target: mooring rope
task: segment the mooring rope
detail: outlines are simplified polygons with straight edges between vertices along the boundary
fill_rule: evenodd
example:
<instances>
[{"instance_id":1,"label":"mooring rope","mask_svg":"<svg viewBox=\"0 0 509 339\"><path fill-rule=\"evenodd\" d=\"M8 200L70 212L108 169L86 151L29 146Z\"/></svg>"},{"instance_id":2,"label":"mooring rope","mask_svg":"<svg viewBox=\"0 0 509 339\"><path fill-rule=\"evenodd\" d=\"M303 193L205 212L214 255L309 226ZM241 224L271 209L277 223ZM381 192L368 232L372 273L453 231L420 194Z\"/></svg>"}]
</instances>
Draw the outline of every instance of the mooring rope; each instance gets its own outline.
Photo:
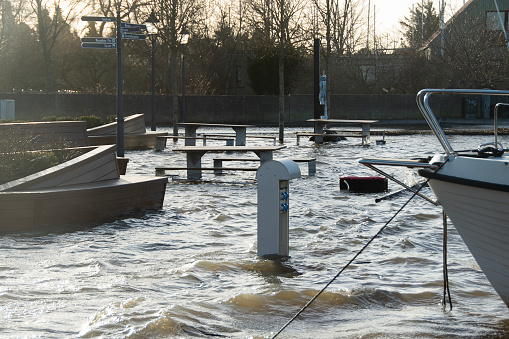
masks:
<instances>
[{"instance_id":1,"label":"mooring rope","mask_svg":"<svg viewBox=\"0 0 509 339\"><path fill-rule=\"evenodd\" d=\"M445 309L446 302L446 294L447 294L450 307L451 311L453 307L449 286L448 274L447 255L447 243L448 245L447 239L448 235L447 224L447 216L444 210L443 213L443 276L444 284L443 297L442 302Z\"/></svg>"},{"instance_id":2,"label":"mooring rope","mask_svg":"<svg viewBox=\"0 0 509 339\"><path fill-rule=\"evenodd\" d=\"M410 202L421 190L424 187L429 183L430 177L424 182L423 182L417 190L413 194L401 207L380 229L353 257L321 290L300 309L275 335L271 337L273 339L283 332L283 330L287 327L301 314L328 288L360 255L385 229L394 219ZM448 157L435 171L435 173L439 171L444 165L448 161Z\"/></svg>"}]
</instances>

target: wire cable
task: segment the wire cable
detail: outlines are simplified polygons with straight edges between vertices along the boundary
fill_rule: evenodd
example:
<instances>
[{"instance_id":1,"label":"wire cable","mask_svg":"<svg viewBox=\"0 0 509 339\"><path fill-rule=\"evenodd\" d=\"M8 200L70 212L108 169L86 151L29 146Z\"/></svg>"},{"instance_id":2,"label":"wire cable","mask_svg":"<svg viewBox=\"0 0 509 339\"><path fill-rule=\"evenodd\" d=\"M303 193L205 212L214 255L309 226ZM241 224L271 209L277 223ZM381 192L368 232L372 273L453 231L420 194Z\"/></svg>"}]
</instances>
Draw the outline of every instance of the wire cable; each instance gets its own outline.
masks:
<instances>
[{"instance_id":1,"label":"wire cable","mask_svg":"<svg viewBox=\"0 0 509 339\"><path fill-rule=\"evenodd\" d=\"M270 338L274 339L280 334L301 314L328 288L360 255L385 229L394 219L410 202L421 190L424 187L429 183L430 177L424 182L423 182L417 190L413 194L400 208L380 229L353 257L321 290L300 309L275 335ZM439 171L444 165L448 160L447 158L435 171L435 173Z\"/></svg>"}]
</instances>

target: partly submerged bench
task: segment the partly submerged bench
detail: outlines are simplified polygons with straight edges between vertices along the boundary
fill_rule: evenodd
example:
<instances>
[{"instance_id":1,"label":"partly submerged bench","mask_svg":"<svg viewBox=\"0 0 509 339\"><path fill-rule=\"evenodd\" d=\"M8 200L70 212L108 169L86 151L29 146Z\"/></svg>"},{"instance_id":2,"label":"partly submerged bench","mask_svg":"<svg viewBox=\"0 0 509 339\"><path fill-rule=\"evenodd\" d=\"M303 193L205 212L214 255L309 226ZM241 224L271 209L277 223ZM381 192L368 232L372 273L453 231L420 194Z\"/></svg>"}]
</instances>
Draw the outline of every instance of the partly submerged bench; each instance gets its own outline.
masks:
<instances>
[{"instance_id":1,"label":"partly submerged bench","mask_svg":"<svg viewBox=\"0 0 509 339\"><path fill-rule=\"evenodd\" d=\"M222 174L223 171L257 171L259 167L217 167L201 167L200 170L204 171L214 171L214 174ZM183 166L174 166L170 167L155 167L155 176L165 176L165 172L173 170L176 171L181 171L194 170L195 168ZM260 159L255 159L258 161Z\"/></svg>"},{"instance_id":2,"label":"partly submerged bench","mask_svg":"<svg viewBox=\"0 0 509 339\"><path fill-rule=\"evenodd\" d=\"M272 139L274 145L276 144L277 136L264 135L250 134L246 134L246 138L253 138L268 139ZM202 136L207 137L235 137L235 135L233 134L215 134L203 133Z\"/></svg>"},{"instance_id":3,"label":"partly submerged bench","mask_svg":"<svg viewBox=\"0 0 509 339\"><path fill-rule=\"evenodd\" d=\"M213 158L214 168L220 169L215 174L221 174L220 170L225 168L221 166L224 161L237 161L241 162L248 161L259 161L259 159L254 157L219 157L219 158ZM289 158L295 162L308 162L308 175L316 175L316 158Z\"/></svg>"},{"instance_id":4,"label":"partly submerged bench","mask_svg":"<svg viewBox=\"0 0 509 339\"><path fill-rule=\"evenodd\" d=\"M156 144L156 151L161 151L166 147L166 143L168 139L183 139L185 140L190 139L194 139L203 140L203 146L206 146L206 140L220 140L226 141L226 146L233 146L234 144L235 137L234 136L222 137L211 137L207 136L207 137L203 136L199 137L199 136L194 137L184 136L180 136L164 135L166 136L161 136L157 137Z\"/></svg>"},{"instance_id":5,"label":"partly submerged bench","mask_svg":"<svg viewBox=\"0 0 509 339\"><path fill-rule=\"evenodd\" d=\"M321 142L328 139L332 141L345 140L350 137L357 137L362 138L362 145L367 145L369 142L369 136L360 134L355 132L348 132L342 131L339 134L338 131L328 130L326 131L332 133L296 133L297 145L299 145L301 137L314 137L317 142ZM322 140L318 139L317 138L321 138Z\"/></svg>"}]
</instances>

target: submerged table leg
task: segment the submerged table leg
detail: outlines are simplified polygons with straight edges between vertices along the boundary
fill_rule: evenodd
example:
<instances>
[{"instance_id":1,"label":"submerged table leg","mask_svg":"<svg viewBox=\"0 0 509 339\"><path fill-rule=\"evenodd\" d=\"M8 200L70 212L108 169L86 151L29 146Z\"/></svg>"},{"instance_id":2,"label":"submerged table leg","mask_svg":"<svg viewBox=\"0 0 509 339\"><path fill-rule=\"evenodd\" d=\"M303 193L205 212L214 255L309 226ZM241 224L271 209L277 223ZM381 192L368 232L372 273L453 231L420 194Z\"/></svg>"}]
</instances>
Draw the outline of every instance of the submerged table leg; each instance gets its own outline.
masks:
<instances>
[{"instance_id":1,"label":"submerged table leg","mask_svg":"<svg viewBox=\"0 0 509 339\"><path fill-rule=\"evenodd\" d=\"M362 124L362 137L363 135L362 142L363 146L368 145L369 145L370 141L370 124Z\"/></svg>"},{"instance_id":2,"label":"submerged table leg","mask_svg":"<svg viewBox=\"0 0 509 339\"><path fill-rule=\"evenodd\" d=\"M234 127L233 128L236 133L236 138L235 142L236 146L245 146L246 144L247 127Z\"/></svg>"},{"instance_id":3,"label":"submerged table leg","mask_svg":"<svg viewBox=\"0 0 509 339\"><path fill-rule=\"evenodd\" d=\"M201 159L204 153L206 152L187 152L187 178L189 180L196 180L201 179L202 175L201 164Z\"/></svg>"},{"instance_id":4,"label":"submerged table leg","mask_svg":"<svg viewBox=\"0 0 509 339\"><path fill-rule=\"evenodd\" d=\"M260 158L260 164L262 164L267 161L273 159L273 152L271 151L254 151L256 155Z\"/></svg>"},{"instance_id":5,"label":"submerged table leg","mask_svg":"<svg viewBox=\"0 0 509 339\"><path fill-rule=\"evenodd\" d=\"M185 136L188 137L193 137L190 139L185 139L185 145L188 146L195 146L196 144L196 135L196 131L198 127L199 126L187 125L185 127Z\"/></svg>"}]
</instances>

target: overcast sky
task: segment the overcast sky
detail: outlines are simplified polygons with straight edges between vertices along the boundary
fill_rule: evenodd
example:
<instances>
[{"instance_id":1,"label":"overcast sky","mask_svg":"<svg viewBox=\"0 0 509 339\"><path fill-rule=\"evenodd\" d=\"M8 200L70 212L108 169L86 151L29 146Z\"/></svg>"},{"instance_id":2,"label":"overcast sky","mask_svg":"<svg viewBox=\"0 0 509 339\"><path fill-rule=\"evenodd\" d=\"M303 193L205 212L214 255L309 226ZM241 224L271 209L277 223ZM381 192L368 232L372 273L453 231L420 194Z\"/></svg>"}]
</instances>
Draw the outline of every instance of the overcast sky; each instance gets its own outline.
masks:
<instances>
[{"instance_id":1,"label":"overcast sky","mask_svg":"<svg viewBox=\"0 0 509 339\"><path fill-rule=\"evenodd\" d=\"M384 32L390 33L399 31L400 29L399 21L403 19L404 17L409 15L411 6L421 4L421 0L365 0L371 2L371 22L373 22L373 9L376 5L376 26L377 34ZM446 0L445 20L447 20L453 12L458 10L464 4L464 0ZM438 13L439 5L439 0L434 0L434 5Z\"/></svg>"}]
</instances>

